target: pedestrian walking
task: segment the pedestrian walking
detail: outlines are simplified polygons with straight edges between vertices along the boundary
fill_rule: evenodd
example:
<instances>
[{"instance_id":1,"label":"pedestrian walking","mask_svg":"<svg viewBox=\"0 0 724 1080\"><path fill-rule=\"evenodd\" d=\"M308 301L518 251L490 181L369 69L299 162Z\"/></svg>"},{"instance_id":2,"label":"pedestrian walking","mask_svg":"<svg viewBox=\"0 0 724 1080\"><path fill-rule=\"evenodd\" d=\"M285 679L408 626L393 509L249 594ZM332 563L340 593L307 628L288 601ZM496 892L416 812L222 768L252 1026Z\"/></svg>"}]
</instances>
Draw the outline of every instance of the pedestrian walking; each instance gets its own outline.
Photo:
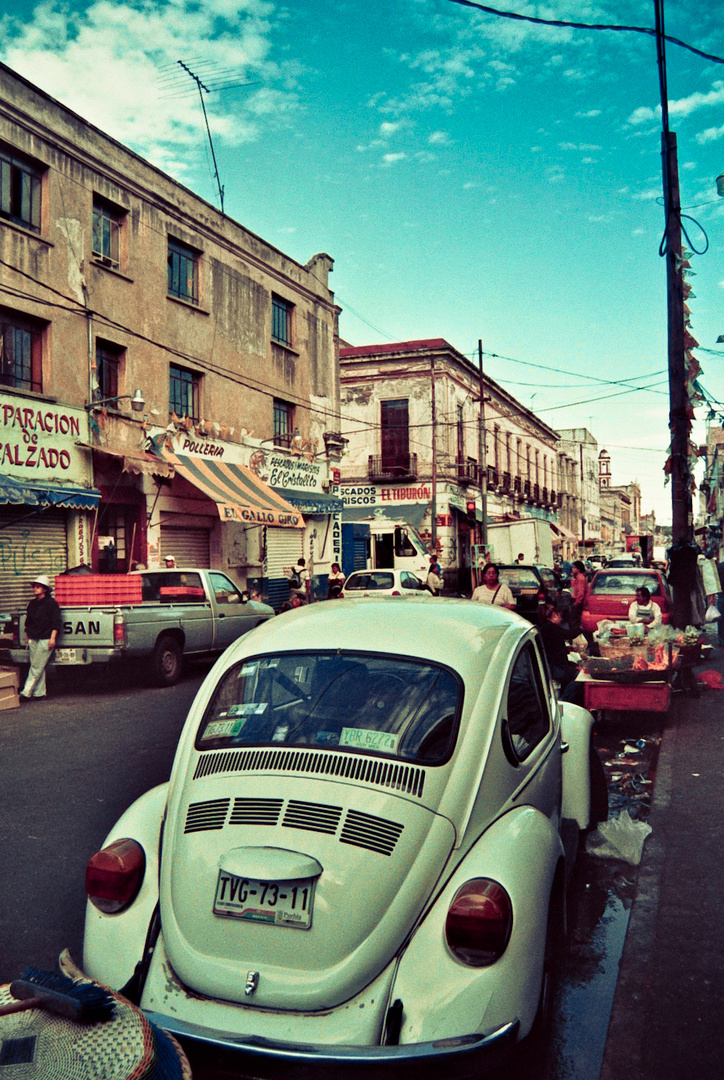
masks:
<instances>
[{"instance_id":1,"label":"pedestrian walking","mask_svg":"<svg viewBox=\"0 0 724 1080\"><path fill-rule=\"evenodd\" d=\"M430 558L430 563L425 584L429 592L435 597L439 596L443 583L441 567L436 557L433 554Z\"/></svg>"},{"instance_id":2,"label":"pedestrian walking","mask_svg":"<svg viewBox=\"0 0 724 1080\"><path fill-rule=\"evenodd\" d=\"M327 599L341 598L342 590L345 581L345 577L338 562L333 562L328 578L328 588Z\"/></svg>"},{"instance_id":3,"label":"pedestrian walking","mask_svg":"<svg viewBox=\"0 0 724 1080\"><path fill-rule=\"evenodd\" d=\"M61 629L61 616L59 606L51 594L51 584L48 576L40 575L32 581L34 597L30 602L26 612L25 633L29 651L30 666L26 682L20 694L22 700L46 697L46 668L56 644L57 637Z\"/></svg>"},{"instance_id":4,"label":"pedestrian walking","mask_svg":"<svg viewBox=\"0 0 724 1080\"><path fill-rule=\"evenodd\" d=\"M516 607L515 599L507 583L499 581L499 571L496 564L490 563L485 568L483 578L483 584L477 587L472 594L472 600L486 604L506 607L514 611Z\"/></svg>"},{"instance_id":5,"label":"pedestrian walking","mask_svg":"<svg viewBox=\"0 0 724 1080\"><path fill-rule=\"evenodd\" d=\"M306 561L304 557L299 557L291 572L290 583L290 592L298 596L304 603L309 602L311 595L311 576L309 571L306 566Z\"/></svg>"},{"instance_id":6,"label":"pedestrian walking","mask_svg":"<svg viewBox=\"0 0 724 1080\"><path fill-rule=\"evenodd\" d=\"M585 566L582 560L577 560L573 563L572 570L571 589L572 593L571 630L574 637L581 633L581 617L583 609L589 590L589 584Z\"/></svg>"}]
</instances>

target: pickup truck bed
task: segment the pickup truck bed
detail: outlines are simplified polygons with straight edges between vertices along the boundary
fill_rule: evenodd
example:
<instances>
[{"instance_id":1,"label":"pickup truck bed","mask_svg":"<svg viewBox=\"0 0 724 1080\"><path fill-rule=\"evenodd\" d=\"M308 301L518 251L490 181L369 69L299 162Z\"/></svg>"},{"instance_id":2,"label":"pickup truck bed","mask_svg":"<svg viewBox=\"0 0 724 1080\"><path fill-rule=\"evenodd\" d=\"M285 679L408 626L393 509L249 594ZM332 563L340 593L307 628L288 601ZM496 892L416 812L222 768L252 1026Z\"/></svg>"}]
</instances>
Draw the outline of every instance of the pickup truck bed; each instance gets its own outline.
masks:
<instances>
[{"instance_id":1,"label":"pickup truck bed","mask_svg":"<svg viewBox=\"0 0 724 1080\"><path fill-rule=\"evenodd\" d=\"M51 664L64 667L132 660L148 661L157 682L171 686L180 677L184 656L212 656L220 653L241 635L274 615L273 607L248 599L227 576L220 571L190 568L136 572L127 578L141 577L142 602L129 604L117 603L61 605L62 629ZM28 663L23 613L18 616L16 639L9 649L0 650L0 655L17 663ZM76 595L83 589L75 585Z\"/></svg>"}]
</instances>

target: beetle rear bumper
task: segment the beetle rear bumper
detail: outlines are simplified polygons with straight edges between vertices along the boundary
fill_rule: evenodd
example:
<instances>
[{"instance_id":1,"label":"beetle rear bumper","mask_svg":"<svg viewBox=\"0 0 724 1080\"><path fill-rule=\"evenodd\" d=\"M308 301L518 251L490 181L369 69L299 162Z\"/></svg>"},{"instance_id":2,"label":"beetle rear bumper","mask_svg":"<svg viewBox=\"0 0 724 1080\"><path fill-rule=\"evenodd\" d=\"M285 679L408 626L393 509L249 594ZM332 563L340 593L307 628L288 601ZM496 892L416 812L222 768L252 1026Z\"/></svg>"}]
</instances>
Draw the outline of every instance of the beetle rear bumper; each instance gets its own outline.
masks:
<instances>
[{"instance_id":1,"label":"beetle rear bumper","mask_svg":"<svg viewBox=\"0 0 724 1080\"><path fill-rule=\"evenodd\" d=\"M313 1077L317 1080L342 1080L389 1077L399 1080L420 1080L429 1074L438 1078L443 1075L449 1080L484 1076L487 1071L499 1068L509 1057L517 1037L518 1021L508 1023L488 1035L474 1034L424 1043L389 1046L344 1046L283 1043L254 1036L219 1032L184 1022L174 1017L147 1011L148 1020L166 1031L209 1052L201 1060L210 1065L214 1076L231 1075L235 1065L238 1069L242 1059L247 1059L257 1076L295 1078Z\"/></svg>"}]
</instances>

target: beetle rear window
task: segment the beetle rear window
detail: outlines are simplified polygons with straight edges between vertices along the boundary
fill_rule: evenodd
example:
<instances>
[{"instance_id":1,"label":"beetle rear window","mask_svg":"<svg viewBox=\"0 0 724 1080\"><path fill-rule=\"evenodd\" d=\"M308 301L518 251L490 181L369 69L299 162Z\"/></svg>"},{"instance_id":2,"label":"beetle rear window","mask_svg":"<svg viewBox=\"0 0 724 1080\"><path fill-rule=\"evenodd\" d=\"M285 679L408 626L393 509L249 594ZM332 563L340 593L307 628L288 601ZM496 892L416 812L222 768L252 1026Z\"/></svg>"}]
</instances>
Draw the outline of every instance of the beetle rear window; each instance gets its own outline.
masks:
<instances>
[{"instance_id":1,"label":"beetle rear window","mask_svg":"<svg viewBox=\"0 0 724 1080\"><path fill-rule=\"evenodd\" d=\"M633 594L641 587L646 587L652 596L661 596L660 583L658 577L651 575L628 573L624 571L615 571L610 573L598 573L591 587L591 593L596 595Z\"/></svg>"},{"instance_id":2,"label":"beetle rear window","mask_svg":"<svg viewBox=\"0 0 724 1080\"><path fill-rule=\"evenodd\" d=\"M394 576L390 573L381 573L364 573L351 575L345 586L346 591L357 590L385 590L394 588Z\"/></svg>"},{"instance_id":3,"label":"beetle rear window","mask_svg":"<svg viewBox=\"0 0 724 1080\"><path fill-rule=\"evenodd\" d=\"M432 765L445 763L453 751L463 690L458 677L443 667L393 657L350 653L299 653L248 658L226 671L206 711L195 742L199 750L233 747L290 746L379 754Z\"/></svg>"}]
</instances>

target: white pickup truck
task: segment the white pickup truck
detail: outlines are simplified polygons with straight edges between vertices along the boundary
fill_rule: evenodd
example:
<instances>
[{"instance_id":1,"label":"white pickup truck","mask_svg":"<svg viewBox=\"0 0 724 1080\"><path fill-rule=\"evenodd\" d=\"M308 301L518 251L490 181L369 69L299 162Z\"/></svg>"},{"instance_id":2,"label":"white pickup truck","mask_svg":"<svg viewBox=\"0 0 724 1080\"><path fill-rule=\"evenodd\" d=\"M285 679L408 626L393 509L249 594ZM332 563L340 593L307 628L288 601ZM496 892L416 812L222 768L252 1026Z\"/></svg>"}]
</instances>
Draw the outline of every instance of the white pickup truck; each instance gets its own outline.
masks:
<instances>
[{"instance_id":1,"label":"white pickup truck","mask_svg":"<svg viewBox=\"0 0 724 1080\"><path fill-rule=\"evenodd\" d=\"M62 628L51 664L62 667L136 660L149 662L155 679L161 685L173 685L180 677L184 656L204 657L219 654L238 637L275 614L273 607L247 598L225 574L217 570L176 568L138 571L128 577L141 576L141 603L61 604ZM21 614L14 621L13 644L0 651L0 657L22 664L29 661L24 630L25 614Z\"/></svg>"}]
</instances>

